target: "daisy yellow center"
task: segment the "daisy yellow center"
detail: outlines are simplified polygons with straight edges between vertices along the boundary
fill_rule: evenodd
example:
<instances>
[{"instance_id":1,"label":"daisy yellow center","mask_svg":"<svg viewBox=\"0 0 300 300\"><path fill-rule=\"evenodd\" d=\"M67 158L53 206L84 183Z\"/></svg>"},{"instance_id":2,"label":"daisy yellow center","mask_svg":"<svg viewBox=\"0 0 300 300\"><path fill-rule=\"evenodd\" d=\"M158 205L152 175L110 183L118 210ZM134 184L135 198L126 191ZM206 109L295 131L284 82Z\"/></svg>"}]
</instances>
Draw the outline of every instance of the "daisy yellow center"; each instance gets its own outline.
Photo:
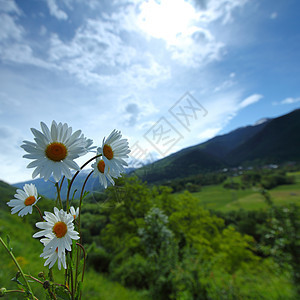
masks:
<instances>
[{"instance_id":1,"label":"daisy yellow center","mask_svg":"<svg viewBox=\"0 0 300 300\"><path fill-rule=\"evenodd\" d=\"M49 144L46 149L45 152L46 156L51 160L57 162L62 160L66 158L67 154L67 149L65 145L61 143L57 142L52 142L54 143Z\"/></svg>"},{"instance_id":2,"label":"daisy yellow center","mask_svg":"<svg viewBox=\"0 0 300 300\"><path fill-rule=\"evenodd\" d=\"M110 145L105 144L103 148L103 153L105 157L109 160L111 160L114 156L113 150L112 149Z\"/></svg>"},{"instance_id":3,"label":"daisy yellow center","mask_svg":"<svg viewBox=\"0 0 300 300\"><path fill-rule=\"evenodd\" d=\"M97 165L97 167L99 171L99 172L104 173L105 166L105 162L102 160L100 160Z\"/></svg>"},{"instance_id":4,"label":"daisy yellow center","mask_svg":"<svg viewBox=\"0 0 300 300\"><path fill-rule=\"evenodd\" d=\"M29 197L25 199L24 204L27 206L32 205L36 200L37 199L33 196L29 196Z\"/></svg>"},{"instance_id":5,"label":"daisy yellow center","mask_svg":"<svg viewBox=\"0 0 300 300\"><path fill-rule=\"evenodd\" d=\"M63 222L60 221L60 222L55 223L53 227L53 233L57 236L55 237L60 238L64 237L67 232L67 225Z\"/></svg>"}]
</instances>

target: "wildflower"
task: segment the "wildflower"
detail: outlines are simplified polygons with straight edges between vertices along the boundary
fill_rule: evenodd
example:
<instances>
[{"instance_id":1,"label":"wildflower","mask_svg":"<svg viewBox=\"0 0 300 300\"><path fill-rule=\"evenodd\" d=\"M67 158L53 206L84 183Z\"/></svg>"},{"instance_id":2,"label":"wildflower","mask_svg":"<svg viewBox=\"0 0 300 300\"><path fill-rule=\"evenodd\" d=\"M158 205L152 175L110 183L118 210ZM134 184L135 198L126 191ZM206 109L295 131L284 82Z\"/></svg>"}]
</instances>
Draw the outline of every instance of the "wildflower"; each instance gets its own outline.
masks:
<instances>
[{"instance_id":1,"label":"wildflower","mask_svg":"<svg viewBox=\"0 0 300 300\"><path fill-rule=\"evenodd\" d=\"M55 206L54 210L54 214L49 212L45 212L44 218L46 222L40 222L36 223L36 227L42 229L42 231L35 233L32 237L36 238L44 236L51 239L45 246L44 251L52 249L57 249L58 255L60 257L62 257L65 250L71 251L72 239L76 240L79 239L78 232L74 230L74 226L73 221L74 220L73 216L67 213L61 209L62 210L58 210Z\"/></svg>"},{"instance_id":2,"label":"wildflower","mask_svg":"<svg viewBox=\"0 0 300 300\"><path fill-rule=\"evenodd\" d=\"M58 182L63 174L70 179L72 176L70 169L79 170L80 168L74 160L75 159L87 153L86 146L88 143L84 137L80 137L81 131L79 130L72 134L72 127L68 127L67 124L57 123L53 120L50 131L45 123L41 122L41 126L42 132L39 131L33 128L31 130L35 137L35 142L25 141L21 147L30 154L22 156L29 159L35 159L26 167L35 169L32 175L34 179L39 174L46 181L49 179L52 173L56 182Z\"/></svg>"},{"instance_id":3,"label":"wildflower","mask_svg":"<svg viewBox=\"0 0 300 300\"><path fill-rule=\"evenodd\" d=\"M75 209L72 205L70 208L70 215L72 215L74 219L74 220L78 217L79 213L79 207L77 207L76 211Z\"/></svg>"},{"instance_id":4,"label":"wildflower","mask_svg":"<svg viewBox=\"0 0 300 300\"><path fill-rule=\"evenodd\" d=\"M56 261L57 261L58 265L58 269L61 270L61 264L65 270L67 268L66 264L66 260L65 251L63 251L61 256L58 255L58 248L52 248L45 250L45 247L44 250L40 257L42 257L46 260L44 264L44 266L45 266L49 265L49 269L52 268ZM52 240L48 238L44 238L40 240L44 245L45 246Z\"/></svg>"},{"instance_id":5,"label":"wildflower","mask_svg":"<svg viewBox=\"0 0 300 300\"><path fill-rule=\"evenodd\" d=\"M113 177L116 178L120 177L120 173L113 170L108 167L106 167L104 160L99 157L95 160L97 161L93 164L92 163L92 167L94 170L94 177L99 177L99 180L102 186L103 184L104 188L107 188L108 182L108 181L113 185L115 184L113 178Z\"/></svg>"},{"instance_id":6,"label":"wildflower","mask_svg":"<svg viewBox=\"0 0 300 300\"><path fill-rule=\"evenodd\" d=\"M17 189L15 196L14 194L15 199L10 200L7 204L8 206L13 207L11 211L12 214L19 212L18 215L22 217L28 214L28 213L32 214L32 207L37 203L40 198L38 195L37 190L34 184L25 184L23 188L23 190L19 189Z\"/></svg>"},{"instance_id":7,"label":"wildflower","mask_svg":"<svg viewBox=\"0 0 300 300\"><path fill-rule=\"evenodd\" d=\"M85 151L86 153L91 152L97 152L93 150L96 149L94 148L98 148L96 146L92 146L93 142L93 140L91 139L86 138L83 133L80 137L82 140L85 146Z\"/></svg>"},{"instance_id":8,"label":"wildflower","mask_svg":"<svg viewBox=\"0 0 300 300\"><path fill-rule=\"evenodd\" d=\"M122 136L120 132L121 131L113 130L107 139L103 139L102 147L97 148L97 153L102 154L102 158L105 164L105 167L117 174L124 172L126 171L123 166L127 166L127 163L123 160L127 158L130 152L127 139L121 139Z\"/></svg>"}]
</instances>

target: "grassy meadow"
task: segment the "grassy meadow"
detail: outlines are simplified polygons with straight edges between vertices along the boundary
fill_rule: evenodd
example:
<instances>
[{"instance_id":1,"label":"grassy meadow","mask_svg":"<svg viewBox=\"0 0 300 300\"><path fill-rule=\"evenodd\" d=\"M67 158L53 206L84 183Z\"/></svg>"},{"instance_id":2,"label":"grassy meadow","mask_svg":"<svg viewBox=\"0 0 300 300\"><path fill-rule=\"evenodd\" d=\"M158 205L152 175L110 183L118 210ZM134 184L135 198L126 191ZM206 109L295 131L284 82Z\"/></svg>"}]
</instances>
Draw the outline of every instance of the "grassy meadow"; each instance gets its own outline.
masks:
<instances>
[{"instance_id":1,"label":"grassy meadow","mask_svg":"<svg viewBox=\"0 0 300 300\"><path fill-rule=\"evenodd\" d=\"M5 203L10 200L12 189L5 188L1 185L0 220L0 236L7 244L7 235L9 235L10 241L10 245L17 260L25 273L33 276L41 280L37 275L41 272L48 274L49 268L43 266L45 260L39 257L42 252L43 247L39 240L31 237L37 230L32 227L32 220L39 220L39 214L34 210L32 215L28 215L22 218L10 214L10 208ZM125 300L129 299L134 300L145 300L149 299L143 292L139 292L126 288L117 282L113 282L101 274L96 272L90 268L85 274L85 280L83 288L83 299L100 300L112 299ZM10 280L16 276L18 269L5 249L0 243L0 288L4 287L8 290L17 290L17 284ZM44 290L40 283L32 281L32 288L37 299L48 299ZM58 270L56 263L52 270L56 282L63 282L64 272ZM24 299L23 295L19 293L11 293L3 299Z\"/></svg>"},{"instance_id":2,"label":"grassy meadow","mask_svg":"<svg viewBox=\"0 0 300 300\"><path fill-rule=\"evenodd\" d=\"M164 300L170 299L183 300L204 299L208 300L263 299L294 300L298 299L297 284L299 280L300 263L298 257L299 245L299 236L300 172L291 172L287 176L294 176L294 181L290 184L279 185L267 191L275 206L269 207L259 185L255 185L236 189L223 187L228 183L242 184L242 176L228 177L224 183L202 186L200 191L194 192L183 191L174 193L169 186L149 186L135 178L120 178L117 184L126 190L125 198L120 198L114 190L110 188L99 199L87 197L82 209L82 225L83 243L88 253L87 260L88 264L83 287L83 299L116 299L120 300L151 299ZM43 247L39 240L31 237L37 230L33 224L40 219L37 211L22 218L10 214L10 209L6 204L14 193L14 189L1 183L0 206L0 235L5 242L7 233L10 238L10 246L24 272L35 277L41 272L48 273L48 267L43 267L44 259L40 258ZM15 276L17 270L5 249L0 244L0 288L17 289L16 283L10 280ZM47 299L40 283L32 282L32 287L37 299ZM53 201L40 199L41 209L51 211L54 205ZM63 282L64 272L59 272L55 263L53 268L55 281ZM23 299L22 294L9 294L8 299ZM110 202L108 208L100 204ZM288 206L293 203L297 206Z\"/></svg>"},{"instance_id":3,"label":"grassy meadow","mask_svg":"<svg viewBox=\"0 0 300 300\"><path fill-rule=\"evenodd\" d=\"M226 212L239 209L254 210L266 209L267 205L263 196L260 191L262 189L256 186L250 188L234 190L236 189L224 189L223 184L203 186L200 192L191 193L192 195L198 198L200 205L207 209L223 211ZM295 184L281 185L270 190L269 193L274 203L278 205L284 205L290 203L296 203L300 204L300 172L289 172L288 175L295 177ZM227 181L229 182L240 183L240 176L231 178L233 179Z\"/></svg>"}]
</instances>

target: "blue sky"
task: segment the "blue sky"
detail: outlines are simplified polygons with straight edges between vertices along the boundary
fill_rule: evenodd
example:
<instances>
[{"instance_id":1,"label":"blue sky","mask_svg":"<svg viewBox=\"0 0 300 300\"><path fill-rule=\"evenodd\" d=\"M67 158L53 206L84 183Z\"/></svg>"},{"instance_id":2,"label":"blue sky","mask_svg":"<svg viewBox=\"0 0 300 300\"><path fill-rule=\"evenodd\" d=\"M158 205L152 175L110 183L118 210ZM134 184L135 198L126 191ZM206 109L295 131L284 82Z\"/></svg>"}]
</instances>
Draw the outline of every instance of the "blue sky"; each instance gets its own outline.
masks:
<instances>
[{"instance_id":1,"label":"blue sky","mask_svg":"<svg viewBox=\"0 0 300 300\"><path fill-rule=\"evenodd\" d=\"M97 145L115 128L121 130L134 150L132 159L151 160L168 155L175 151L204 141L216 135L225 133L242 126L253 124L261 118L278 116L298 108L300 103L299 83L300 79L300 2L296 0L189 0L133 1L60 0L0 0L0 126L1 160L0 179L12 183L30 179L32 170L26 168L29 161L23 158L24 153L20 146L23 140L32 140L31 127L40 129L40 120L50 125L52 121L65 122L75 130L79 129ZM165 136L158 136L159 129ZM85 157L79 163L89 158Z\"/></svg>"}]
</instances>

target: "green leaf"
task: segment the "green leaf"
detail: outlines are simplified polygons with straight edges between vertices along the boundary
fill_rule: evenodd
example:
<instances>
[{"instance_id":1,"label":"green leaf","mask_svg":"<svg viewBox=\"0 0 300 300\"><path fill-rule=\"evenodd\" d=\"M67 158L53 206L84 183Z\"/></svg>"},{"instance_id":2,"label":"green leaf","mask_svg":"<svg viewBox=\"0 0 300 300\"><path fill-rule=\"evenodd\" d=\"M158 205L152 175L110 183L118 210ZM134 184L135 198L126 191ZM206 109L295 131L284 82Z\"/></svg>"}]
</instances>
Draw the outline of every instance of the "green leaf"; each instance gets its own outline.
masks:
<instances>
[{"instance_id":1,"label":"green leaf","mask_svg":"<svg viewBox=\"0 0 300 300\"><path fill-rule=\"evenodd\" d=\"M20 278L21 273L18 271L15 276L15 277L10 280L13 281L20 285L26 287L22 284L23 283L18 280L19 276Z\"/></svg>"},{"instance_id":2,"label":"green leaf","mask_svg":"<svg viewBox=\"0 0 300 300\"><path fill-rule=\"evenodd\" d=\"M82 284L81 280L78 284L77 291L76 290L75 300L78 300L80 298L80 294L82 289Z\"/></svg>"},{"instance_id":3,"label":"green leaf","mask_svg":"<svg viewBox=\"0 0 300 300\"><path fill-rule=\"evenodd\" d=\"M66 288L62 286L60 286L55 288L55 293L57 297L57 299L69 300L71 299L71 295L70 294Z\"/></svg>"}]
</instances>

